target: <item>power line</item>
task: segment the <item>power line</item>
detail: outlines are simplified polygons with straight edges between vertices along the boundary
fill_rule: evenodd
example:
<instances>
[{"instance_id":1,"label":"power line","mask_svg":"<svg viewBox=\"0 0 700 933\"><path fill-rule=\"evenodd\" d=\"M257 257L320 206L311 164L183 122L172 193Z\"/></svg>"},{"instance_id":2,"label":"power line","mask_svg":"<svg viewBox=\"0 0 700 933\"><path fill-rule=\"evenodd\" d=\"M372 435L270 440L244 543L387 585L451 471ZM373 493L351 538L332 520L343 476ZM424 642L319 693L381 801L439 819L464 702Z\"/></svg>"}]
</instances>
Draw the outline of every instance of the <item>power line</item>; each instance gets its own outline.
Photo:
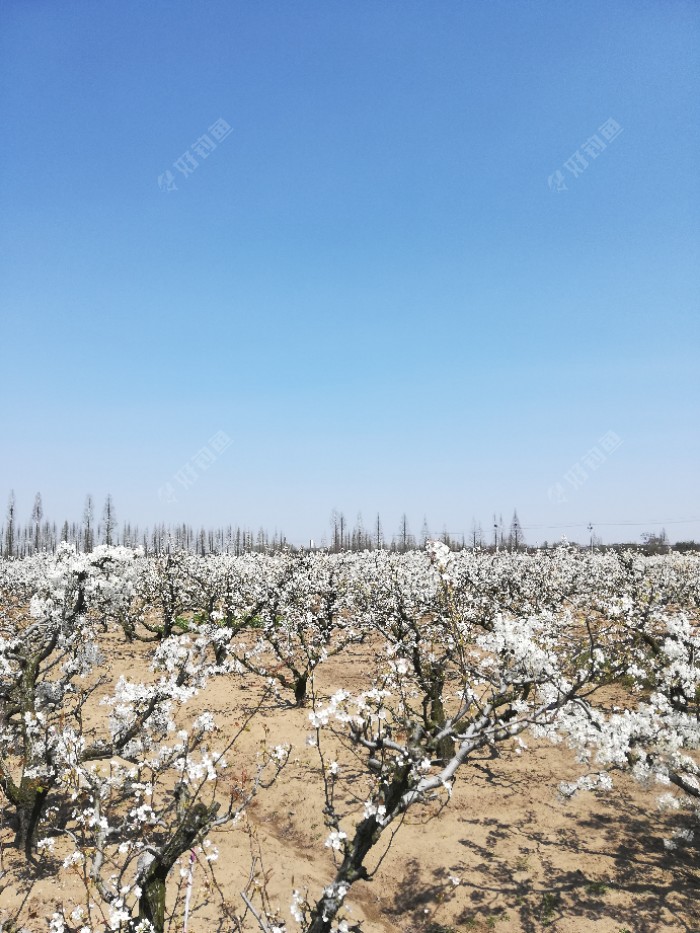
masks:
<instances>
[{"instance_id":1,"label":"power line","mask_svg":"<svg viewBox=\"0 0 700 933\"><path fill-rule=\"evenodd\" d=\"M664 526L668 525L691 524L700 523L700 518L676 520L616 521L598 522L594 521L581 523L546 524L519 525L521 530L551 530L577 528L588 528L590 524L596 527L613 527L617 526L634 527L641 527L659 525ZM447 535L454 538L469 538L473 533L442 531L440 535ZM508 526L502 525L504 531ZM486 534L482 528L482 534Z\"/></svg>"},{"instance_id":2,"label":"power line","mask_svg":"<svg viewBox=\"0 0 700 933\"><path fill-rule=\"evenodd\" d=\"M589 524L599 527L622 526L670 525L677 524L687 524L700 523L700 518L692 518L694 519L674 520L650 520L642 522L636 521L625 521L599 522L593 521ZM537 525L521 526L525 529L531 530L538 529L554 529L559 528L588 527L588 523L567 523L569 524L545 525Z\"/></svg>"}]
</instances>

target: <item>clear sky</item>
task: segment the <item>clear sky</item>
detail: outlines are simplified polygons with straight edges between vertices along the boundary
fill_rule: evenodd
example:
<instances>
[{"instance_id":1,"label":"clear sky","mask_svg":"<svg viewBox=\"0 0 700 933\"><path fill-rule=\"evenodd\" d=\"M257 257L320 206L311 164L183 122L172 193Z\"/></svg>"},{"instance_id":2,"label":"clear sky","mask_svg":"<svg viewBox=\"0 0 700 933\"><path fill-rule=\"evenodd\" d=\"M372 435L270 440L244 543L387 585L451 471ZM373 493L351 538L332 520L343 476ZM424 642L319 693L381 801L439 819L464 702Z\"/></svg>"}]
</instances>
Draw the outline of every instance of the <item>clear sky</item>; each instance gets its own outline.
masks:
<instances>
[{"instance_id":1,"label":"clear sky","mask_svg":"<svg viewBox=\"0 0 700 933\"><path fill-rule=\"evenodd\" d=\"M41 490L46 518L80 520L86 492L100 505L110 491L120 520L282 528L297 543L328 534L331 509L372 522L378 511L389 535L407 512L412 530L469 532L474 517L489 531L493 513L519 514L529 543L563 534L586 541L589 520L604 540L634 539L665 524L672 540L700 538L698 162L700 7L694 0L421 0L60 0L0 0L0 311L1 315L0 508L13 488L21 520L29 519L34 493Z\"/></svg>"}]
</instances>

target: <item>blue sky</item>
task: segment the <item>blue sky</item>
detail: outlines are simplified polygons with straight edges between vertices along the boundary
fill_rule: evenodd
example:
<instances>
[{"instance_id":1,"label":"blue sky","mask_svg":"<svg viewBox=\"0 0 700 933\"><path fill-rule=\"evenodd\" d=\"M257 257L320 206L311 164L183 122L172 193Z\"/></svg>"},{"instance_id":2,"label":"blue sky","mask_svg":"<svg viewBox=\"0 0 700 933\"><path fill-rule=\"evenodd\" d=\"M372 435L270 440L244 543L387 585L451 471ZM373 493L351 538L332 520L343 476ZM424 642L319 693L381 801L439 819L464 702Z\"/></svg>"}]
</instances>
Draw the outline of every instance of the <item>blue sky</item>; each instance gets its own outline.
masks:
<instances>
[{"instance_id":1,"label":"blue sky","mask_svg":"<svg viewBox=\"0 0 700 933\"><path fill-rule=\"evenodd\" d=\"M0 299L2 354L0 497L15 489L20 516L28 515L37 489L52 520L79 519L87 491L100 503L110 491L120 519L281 528L298 543L327 534L331 509L372 522L378 511L389 535L405 511L416 533L426 515L431 530L469 531L474 517L489 530L493 514L518 512L529 542L568 535L586 541L589 520L604 540L633 539L663 523L672 539L700 538L699 445L698 72L700 9L694 2L392 0L102 1L0 0L0 118L6 134L0 157ZM225 450L198 454L219 431L231 439ZM620 128L609 139L600 133L610 119ZM176 165L189 152L189 175Z\"/></svg>"}]
</instances>

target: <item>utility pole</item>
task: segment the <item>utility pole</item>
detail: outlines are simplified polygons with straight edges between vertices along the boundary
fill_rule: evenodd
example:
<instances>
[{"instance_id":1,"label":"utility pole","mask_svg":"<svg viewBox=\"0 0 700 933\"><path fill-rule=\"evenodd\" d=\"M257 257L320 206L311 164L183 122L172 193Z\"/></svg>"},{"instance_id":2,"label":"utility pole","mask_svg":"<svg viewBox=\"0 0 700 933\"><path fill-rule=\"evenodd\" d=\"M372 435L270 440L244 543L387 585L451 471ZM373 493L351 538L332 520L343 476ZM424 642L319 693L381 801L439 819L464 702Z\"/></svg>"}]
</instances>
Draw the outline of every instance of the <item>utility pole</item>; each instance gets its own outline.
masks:
<instances>
[{"instance_id":1,"label":"utility pole","mask_svg":"<svg viewBox=\"0 0 700 933\"><path fill-rule=\"evenodd\" d=\"M589 549L592 549L593 541L593 527L592 523L589 522L588 526L587 526L590 536L589 545Z\"/></svg>"}]
</instances>

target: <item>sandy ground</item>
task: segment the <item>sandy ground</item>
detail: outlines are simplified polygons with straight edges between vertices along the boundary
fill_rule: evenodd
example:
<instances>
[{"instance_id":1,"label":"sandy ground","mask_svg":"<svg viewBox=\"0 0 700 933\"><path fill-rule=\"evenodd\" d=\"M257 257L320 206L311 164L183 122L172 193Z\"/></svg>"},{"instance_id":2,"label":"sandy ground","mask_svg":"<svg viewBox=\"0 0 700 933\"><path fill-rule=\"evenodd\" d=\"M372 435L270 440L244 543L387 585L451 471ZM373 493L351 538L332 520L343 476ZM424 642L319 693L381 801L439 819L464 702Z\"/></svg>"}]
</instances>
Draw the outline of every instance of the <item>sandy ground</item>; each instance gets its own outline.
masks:
<instances>
[{"instance_id":1,"label":"sandy ground","mask_svg":"<svg viewBox=\"0 0 700 933\"><path fill-rule=\"evenodd\" d=\"M660 813L656 801L663 788L644 789L625 776L617 777L613 791L563 799L556 791L560 781L574 779L581 771L568 749L527 740L531 748L520 757L507 748L497 757L482 756L461 770L451 803L433 820L426 811L413 810L378 866L383 846L369 857L373 880L355 884L348 898L352 919L363 920L366 933L448 933L452 931L556 931L560 933L653 933L657 931L700 931L700 862L698 845L669 852L663 843L680 824L678 814ZM234 771L253 768L260 741L293 745L291 760L273 787L261 791L241 825L212 832L211 838L221 851L214 871L223 898L233 911L241 912L240 892L250 875L252 856L263 856L256 865L273 907L279 907L288 919L292 889L306 890L312 903L334 874L331 852L323 844L328 832L324 825L317 750L305 743L310 731L308 711L269 701L229 757ZM260 693L256 677L229 677L213 680L193 702L191 711L211 710L224 735L231 733ZM25 903L23 919L28 930L47 930L46 918L59 903L68 909L81 896L76 876L61 868L59 857L49 860ZM195 863L192 905L188 933L234 930L201 862ZM370 661L367 649L353 648L346 655L328 660L317 672L316 689L321 696L342 687L363 689ZM107 639L110 674L145 677L147 646ZM19 858L10 845L10 827L4 824L0 834L4 891L0 888L0 907L17 903ZM170 929L182 930L182 899Z\"/></svg>"}]
</instances>

